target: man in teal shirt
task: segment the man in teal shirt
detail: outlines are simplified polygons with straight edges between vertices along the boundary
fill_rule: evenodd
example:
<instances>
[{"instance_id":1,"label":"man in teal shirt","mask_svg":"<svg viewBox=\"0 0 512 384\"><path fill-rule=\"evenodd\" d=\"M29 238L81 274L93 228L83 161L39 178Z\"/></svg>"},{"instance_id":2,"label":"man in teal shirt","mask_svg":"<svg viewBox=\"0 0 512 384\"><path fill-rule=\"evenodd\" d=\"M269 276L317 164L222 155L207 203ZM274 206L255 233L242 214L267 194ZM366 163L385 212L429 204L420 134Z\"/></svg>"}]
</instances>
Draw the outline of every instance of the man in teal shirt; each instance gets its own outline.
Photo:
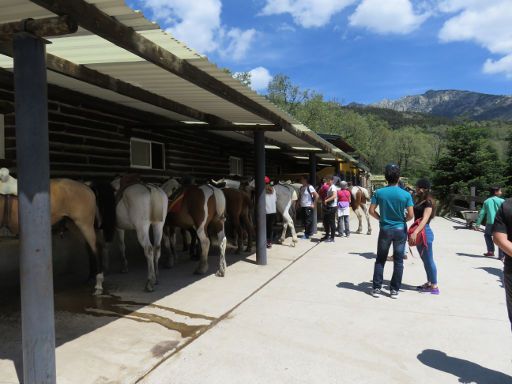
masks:
<instances>
[{"instance_id":1,"label":"man in teal shirt","mask_svg":"<svg viewBox=\"0 0 512 384\"><path fill-rule=\"evenodd\" d=\"M496 215L498 210L505 200L499 196L503 195L500 186L496 186L490 188L491 197L485 200L479 214L475 227L477 231L485 217L486 222L484 236L487 248L487 253L484 253L484 256L494 257L495 253L495 246L492 239L492 230ZM503 253L500 248L499 253L499 258L502 259L503 257Z\"/></svg>"},{"instance_id":2,"label":"man in teal shirt","mask_svg":"<svg viewBox=\"0 0 512 384\"><path fill-rule=\"evenodd\" d=\"M401 286L403 271L403 262L405 249L405 245L407 240L407 222L414 217L412 195L398 186L400 175L400 169L398 165L394 164L388 164L385 168L385 177L389 186L377 190L372 197L369 213L380 222L380 229L377 248L377 257L374 268L372 296L377 297L381 294L383 280L384 266L386 262L390 246L393 244L394 256L394 266L392 278L390 284L390 296L395 299L398 297L398 293ZM375 212L377 207L379 207L379 213Z\"/></svg>"}]
</instances>

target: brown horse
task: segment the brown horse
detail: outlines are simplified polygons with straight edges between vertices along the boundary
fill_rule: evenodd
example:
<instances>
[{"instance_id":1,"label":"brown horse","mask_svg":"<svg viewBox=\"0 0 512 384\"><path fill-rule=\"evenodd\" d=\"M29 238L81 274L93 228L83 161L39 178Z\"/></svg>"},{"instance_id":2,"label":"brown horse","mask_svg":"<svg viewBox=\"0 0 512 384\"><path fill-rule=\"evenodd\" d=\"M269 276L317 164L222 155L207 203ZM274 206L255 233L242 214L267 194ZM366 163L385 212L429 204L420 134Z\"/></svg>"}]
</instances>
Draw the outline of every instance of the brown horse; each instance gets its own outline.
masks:
<instances>
[{"instance_id":1,"label":"brown horse","mask_svg":"<svg viewBox=\"0 0 512 384\"><path fill-rule=\"evenodd\" d=\"M95 259L91 259L91 275L95 274L96 280L95 291L95 295L99 295L103 293L102 283L104 279L103 272L102 257L97 240L94 226L97 212L95 195L89 187L79 182L68 179L52 179L50 182L50 192L51 224L53 225L66 218L71 219L83 235L87 244ZM0 218L2 218L1 226L6 227L15 235L19 233L18 210L18 198L14 196L5 195L0 197Z\"/></svg>"},{"instance_id":2,"label":"brown horse","mask_svg":"<svg viewBox=\"0 0 512 384\"><path fill-rule=\"evenodd\" d=\"M173 266L176 255L174 251L175 235L175 229L180 228L195 231L200 242L201 248L201 258L195 273L203 274L208 271L208 256L210 245L209 233L217 234L220 250L219 268L217 272L217 276L224 276L226 267L225 255L226 241L224 229L226 202L224 195L220 189L207 185L198 186L192 185L183 188L176 179L170 179L161 186L169 197L169 207L164 229L164 240L167 247L171 252L167 265Z\"/></svg>"},{"instance_id":3,"label":"brown horse","mask_svg":"<svg viewBox=\"0 0 512 384\"><path fill-rule=\"evenodd\" d=\"M251 216L252 205L250 196L243 191L231 188L224 188L222 190L226 199L226 212L227 220L233 228L236 242L237 244L237 253L242 253L244 233L246 231L248 238L248 242L246 252L250 252L252 248L252 240L255 236L254 227L252 223Z\"/></svg>"}]
</instances>

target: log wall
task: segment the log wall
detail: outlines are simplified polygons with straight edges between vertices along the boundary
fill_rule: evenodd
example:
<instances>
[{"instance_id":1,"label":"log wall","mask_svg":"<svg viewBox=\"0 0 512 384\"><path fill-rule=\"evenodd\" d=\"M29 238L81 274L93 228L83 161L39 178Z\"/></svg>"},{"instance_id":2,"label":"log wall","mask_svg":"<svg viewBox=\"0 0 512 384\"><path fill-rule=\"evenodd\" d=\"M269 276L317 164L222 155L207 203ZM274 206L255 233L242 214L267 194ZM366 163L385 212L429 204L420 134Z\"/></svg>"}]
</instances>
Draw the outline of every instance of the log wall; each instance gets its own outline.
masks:
<instances>
[{"instance_id":1,"label":"log wall","mask_svg":"<svg viewBox=\"0 0 512 384\"><path fill-rule=\"evenodd\" d=\"M224 138L209 132L165 130L164 128L150 129L137 128L154 118L151 114L98 99L50 84L48 89L49 105L49 128L51 177L67 177L85 180L99 178L112 179L115 175L131 172L138 173L153 181L161 181L170 177L188 175L201 179L229 175L229 156L242 157L244 165L244 175L254 175L254 161L252 145ZM15 138L14 97L11 73L0 69L0 114L4 114L5 124L5 159L0 161L0 166L10 168L15 175L16 144ZM130 137L162 142L165 146L166 166L165 171L130 168ZM275 151L267 151L267 167L270 177L278 177L278 173L293 168L293 161Z\"/></svg>"}]
</instances>

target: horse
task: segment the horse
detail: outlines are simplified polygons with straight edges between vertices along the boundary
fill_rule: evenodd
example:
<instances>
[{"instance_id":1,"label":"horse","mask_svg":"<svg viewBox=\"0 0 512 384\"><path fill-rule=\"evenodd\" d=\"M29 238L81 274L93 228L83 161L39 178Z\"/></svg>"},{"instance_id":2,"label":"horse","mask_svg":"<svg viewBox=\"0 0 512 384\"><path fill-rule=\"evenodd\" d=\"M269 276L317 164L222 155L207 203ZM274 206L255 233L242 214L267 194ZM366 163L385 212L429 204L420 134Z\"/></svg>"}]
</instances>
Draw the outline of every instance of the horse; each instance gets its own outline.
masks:
<instances>
[{"instance_id":1,"label":"horse","mask_svg":"<svg viewBox=\"0 0 512 384\"><path fill-rule=\"evenodd\" d=\"M233 230L235 237L235 242L237 245L237 252L239 255L242 251L243 246L244 232L246 232L248 238L247 243L246 252L250 252L252 249L252 240L255 236L255 232L252 220L252 203L248 194L238 189L228 188L224 188L223 191L226 201L226 212L227 220L233 228Z\"/></svg>"},{"instance_id":2,"label":"horse","mask_svg":"<svg viewBox=\"0 0 512 384\"><path fill-rule=\"evenodd\" d=\"M154 291L154 285L158 283L158 263L161 253L161 243L163 232L163 228L167 212L168 200L167 196L163 190L158 186L150 184L144 184L137 180L132 180L129 184L123 185L121 177L117 177L111 183L116 194L116 226L123 265L122 271L127 273L127 261L125 253L125 247L124 234L125 230L135 230L137 235L138 242L143 248L147 263L148 271L148 278L144 289L149 292ZM150 226L153 234L153 243L151 243L149 233Z\"/></svg>"},{"instance_id":3,"label":"horse","mask_svg":"<svg viewBox=\"0 0 512 384\"><path fill-rule=\"evenodd\" d=\"M224 228L226 209L226 200L222 191L218 188L208 185L190 185L182 187L176 179L171 179L162 185L169 197L168 211L164 231L164 239L166 247L171 251L167 266L173 266L176 256L174 249L175 236L170 234L172 229L181 228L188 230L194 230L199 240L201 247L200 261L195 273L204 275L208 270L208 256L210 245L209 233L215 233L219 242L220 252L219 266L216 276L225 276L226 268L225 254L227 242Z\"/></svg>"},{"instance_id":4,"label":"horse","mask_svg":"<svg viewBox=\"0 0 512 384\"><path fill-rule=\"evenodd\" d=\"M372 231L369 213L370 194L368 190L362 187L358 186L352 186L350 190L352 197L351 202L351 206L356 215L358 219L359 224L358 229L356 233L361 234L363 231L362 218L363 214L366 216L368 229L367 231L367 235L371 235Z\"/></svg>"},{"instance_id":5,"label":"horse","mask_svg":"<svg viewBox=\"0 0 512 384\"><path fill-rule=\"evenodd\" d=\"M86 242L90 259L90 278L95 277L94 295L101 295L103 292L103 284L104 278L102 257L103 245L97 238L95 230L95 221L99 216L94 193L89 187L82 183L69 179L50 179L50 203L51 225L56 224L67 218L73 221L76 226L82 234ZM0 198L0 213L1 223L0 227L6 227L15 235L19 234L18 210L19 204L18 197L13 195L2 195Z\"/></svg>"},{"instance_id":6,"label":"horse","mask_svg":"<svg viewBox=\"0 0 512 384\"><path fill-rule=\"evenodd\" d=\"M289 226L292 234L292 247L298 242L298 240L293 220L289 210L295 205L293 203L298 200L298 193L294 184L288 183L279 183L273 186L276 192L276 196L277 200L276 204L277 212L279 212L283 218L283 228L279 243L283 243ZM255 182L253 179L245 188L245 190L254 193L255 187Z\"/></svg>"}]
</instances>

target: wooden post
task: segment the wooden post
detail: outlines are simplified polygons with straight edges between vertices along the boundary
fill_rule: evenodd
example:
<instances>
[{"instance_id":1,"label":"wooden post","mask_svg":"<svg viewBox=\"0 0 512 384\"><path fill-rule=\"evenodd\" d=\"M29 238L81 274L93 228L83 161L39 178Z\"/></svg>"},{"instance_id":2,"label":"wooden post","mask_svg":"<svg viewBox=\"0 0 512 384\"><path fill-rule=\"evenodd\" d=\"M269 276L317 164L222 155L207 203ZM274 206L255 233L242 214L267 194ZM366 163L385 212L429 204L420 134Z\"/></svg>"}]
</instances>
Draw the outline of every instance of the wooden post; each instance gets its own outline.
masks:
<instances>
[{"instance_id":1,"label":"wooden post","mask_svg":"<svg viewBox=\"0 0 512 384\"><path fill-rule=\"evenodd\" d=\"M265 136L263 131L255 131L254 134L255 160L256 161L255 174L256 220L256 259L258 265L267 265L266 230L266 221L265 198Z\"/></svg>"},{"instance_id":2,"label":"wooden post","mask_svg":"<svg viewBox=\"0 0 512 384\"><path fill-rule=\"evenodd\" d=\"M469 204L470 210L475 210L476 208L476 186L475 188L474 186L470 188L470 192L471 196L470 202Z\"/></svg>"},{"instance_id":3,"label":"wooden post","mask_svg":"<svg viewBox=\"0 0 512 384\"><path fill-rule=\"evenodd\" d=\"M20 258L20 268L23 362L23 383L28 384L52 384L56 383L54 313L49 183L48 105L45 54L45 44L43 40L26 33L17 33L13 37L16 138L18 182L19 188Z\"/></svg>"}]
</instances>

